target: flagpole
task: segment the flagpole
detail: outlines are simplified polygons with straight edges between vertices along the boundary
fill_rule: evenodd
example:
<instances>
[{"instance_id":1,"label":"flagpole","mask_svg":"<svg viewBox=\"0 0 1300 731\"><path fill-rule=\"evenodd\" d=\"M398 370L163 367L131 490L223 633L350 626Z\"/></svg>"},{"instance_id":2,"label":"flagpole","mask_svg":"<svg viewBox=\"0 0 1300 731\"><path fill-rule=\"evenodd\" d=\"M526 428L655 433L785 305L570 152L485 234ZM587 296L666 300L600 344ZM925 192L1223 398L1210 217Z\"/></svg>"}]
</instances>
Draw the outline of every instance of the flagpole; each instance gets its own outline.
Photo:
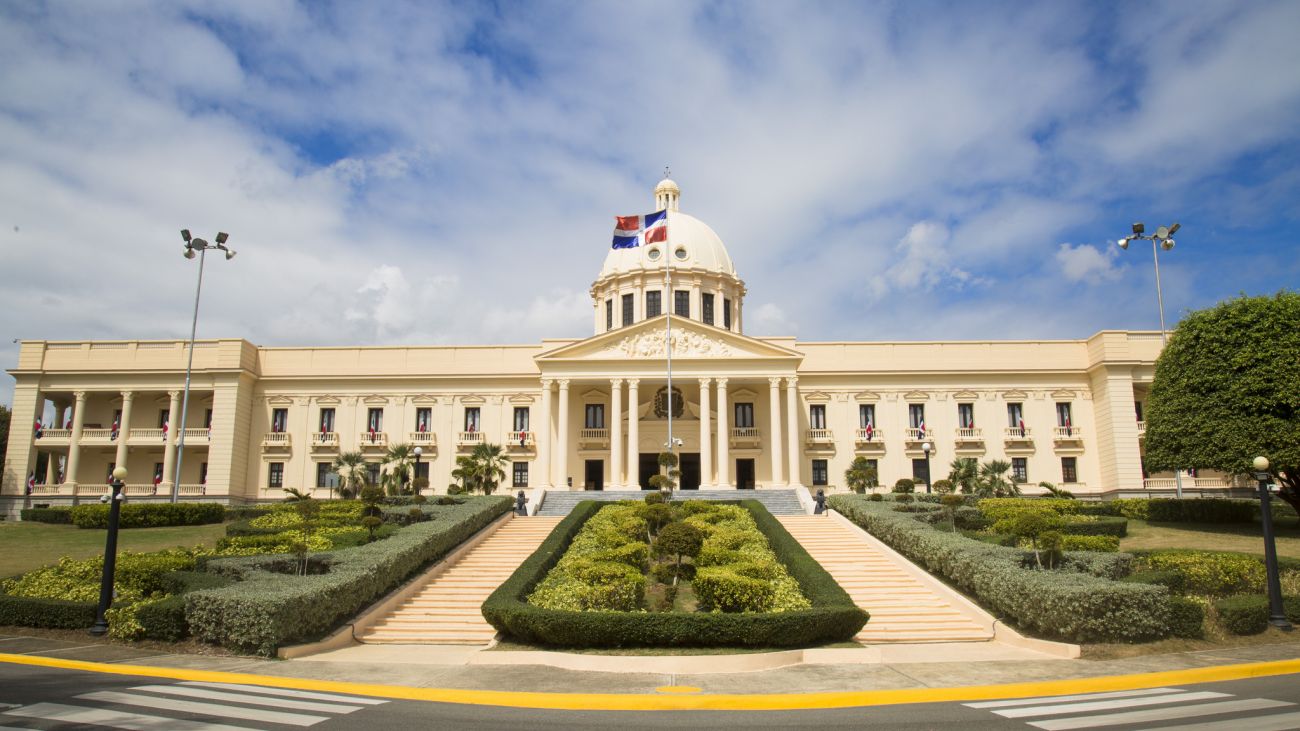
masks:
<instances>
[{"instance_id":1,"label":"flagpole","mask_svg":"<svg viewBox=\"0 0 1300 731\"><path fill-rule=\"evenodd\" d=\"M672 290L671 269L671 256L667 237L665 237L664 244L665 275L666 289L665 294L667 315L666 320L666 334L665 341L667 372L667 423L668 451L675 456L675 448L672 428L673 406L671 325L672 310L675 305L675 298ZM665 228L667 223L665 219Z\"/></svg>"}]
</instances>

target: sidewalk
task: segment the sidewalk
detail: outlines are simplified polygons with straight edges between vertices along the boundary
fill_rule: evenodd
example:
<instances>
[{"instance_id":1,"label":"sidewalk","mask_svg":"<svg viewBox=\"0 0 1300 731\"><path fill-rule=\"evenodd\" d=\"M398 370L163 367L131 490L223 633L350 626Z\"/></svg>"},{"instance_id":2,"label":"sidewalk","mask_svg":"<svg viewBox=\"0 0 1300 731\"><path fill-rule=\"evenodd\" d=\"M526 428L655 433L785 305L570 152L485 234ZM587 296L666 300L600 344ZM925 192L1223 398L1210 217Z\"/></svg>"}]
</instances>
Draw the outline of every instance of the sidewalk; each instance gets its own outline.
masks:
<instances>
[{"instance_id":1,"label":"sidewalk","mask_svg":"<svg viewBox=\"0 0 1300 731\"><path fill-rule=\"evenodd\" d=\"M105 663L245 673L290 678L358 682L425 688L583 693L658 694L666 686L683 686L707 694L809 693L970 686L1101 677L1300 658L1300 637L1294 642L1107 660L994 660L983 662L900 662L896 660L869 664L805 664L760 671L700 675L653 673L611 673L560 669L552 666L447 664L381 661L331 662L304 660L283 661L246 657L170 654L122 645L103 643L88 637L84 642L9 634L0 635L0 653ZM454 648L424 647L430 655ZM627 663L637 663L637 657L626 657Z\"/></svg>"}]
</instances>

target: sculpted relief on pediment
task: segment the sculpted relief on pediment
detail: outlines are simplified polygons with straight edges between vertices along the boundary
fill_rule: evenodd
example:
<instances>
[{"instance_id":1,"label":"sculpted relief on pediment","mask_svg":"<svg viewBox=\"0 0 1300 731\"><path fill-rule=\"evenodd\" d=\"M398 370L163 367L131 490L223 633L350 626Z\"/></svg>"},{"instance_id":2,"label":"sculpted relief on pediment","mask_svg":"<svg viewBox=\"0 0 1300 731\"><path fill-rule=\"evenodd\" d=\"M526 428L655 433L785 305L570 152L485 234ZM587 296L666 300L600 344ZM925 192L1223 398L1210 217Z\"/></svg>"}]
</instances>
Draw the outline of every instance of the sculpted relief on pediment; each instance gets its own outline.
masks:
<instances>
[{"instance_id":1,"label":"sculpted relief on pediment","mask_svg":"<svg viewBox=\"0 0 1300 731\"><path fill-rule=\"evenodd\" d=\"M733 348L718 338L713 338L698 332L687 330L676 330L671 333L672 357L724 357L733 355ZM666 333L662 331L647 331L628 336L605 348L599 355L653 358L665 356L665 341Z\"/></svg>"}]
</instances>

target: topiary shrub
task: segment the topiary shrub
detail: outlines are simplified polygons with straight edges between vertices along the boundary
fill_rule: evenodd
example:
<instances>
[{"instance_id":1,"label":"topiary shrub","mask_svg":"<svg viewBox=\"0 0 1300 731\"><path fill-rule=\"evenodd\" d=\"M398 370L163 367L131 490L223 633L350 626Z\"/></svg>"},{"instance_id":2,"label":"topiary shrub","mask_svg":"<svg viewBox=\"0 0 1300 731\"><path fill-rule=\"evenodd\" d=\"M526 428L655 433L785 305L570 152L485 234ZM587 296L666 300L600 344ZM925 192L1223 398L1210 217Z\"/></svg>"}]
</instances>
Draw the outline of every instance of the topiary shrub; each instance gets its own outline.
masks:
<instances>
[{"instance_id":1,"label":"topiary shrub","mask_svg":"<svg viewBox=\"0 0 1300 731\"><path fill-rule=\"evenodd\" d=\"M1174 571L1182 576L1184 592L1212 596L1223 596L1262 591L1265 585L1266 575L1264 564L1258 557L1233 553L1184 550L1164 550L1147 553L1141 559L1143 569Z\"/></svg>"},{"instance_id":2,"label":"topiary shrub","mask_svg":"<svg viewBox=\"0 0 1300 731\"><path fill-rule=\"evenodd\" d=\"M1181 572L1173 570L1146 569L1137 571L1120 580L1136 583L1143 583L1167 587L1171 594L1181 595L1186 591L1186 579Z\"/></svg>"},{"instance_id":3,"label":"topiary shrub","mask_svg":"<svg viewBox=\"0 0 1300 731\"><path fill-rule=\"evenodd\" d=\"M934 492L940 495L946 495L953 492L954 484L951 480L945 479L940 479L933 483L932 488Z\"/></svg>"},{"instance_id":4,"label":"topiary shrub","mask_svg":"<svg viewBox=\"0 0 1300 731\"><path fill-rule=\"evenodd\" d=\"M1255 501L1236 500L1183 498L1185 499L1153 499L1149 501L1148 521L1156 522L1221 523L1253 523L1259 508Z\"/></svg>"},{"instance_id":5,"label":"topiary shrub","mask_svg":"<svg viewBox=\"0 0 1300 731\"><path fill-rule=\"evenodd\" d=\"M902 478L897 480L892 490L893 493L902 494L909 494L914 493L916 484L914 480L907 478Z\"/></svg>"},{"instance_id":6,"label":"topiary shrub","mask_svg":"<svg viewBox=\"0 0 1300 731\"><path fill-rule=\"evenodd\" d=\"M701 608L706 611L739 612L764 612L771 606L774 596L773 584L760 578L747 576L733 566L723 566L703 567L698 570L692 585Z\"/></svg>"},{"instance_id":7,"label":"topiary shrub","mask_svg":"<svg viewBox=\"0 0 1300 731\"><path fill-rule=\"evenodd\" d=\"M120 506L119 527L123 529L211 524L223 522L225 516L225 507L218 503L128 503ZM71 522L81 529L107 529L109 517L109 506L104 504L79 505L71 509Z\"/></svg>"},{"instance_id":8,"label":"topiary shrub","mask_svg":"<svg viewBox=\"0 0 1300 731\"><path fill-rule=\"evenodd\" d=\"M1108 535L1077 535L1063 534L1061 538L1061 550L1070 551L1119 552L1120 542L1117 537Z\"/></svg>"},{"instance_id":9,"label":"topiary shrub","mask_svg":"<svg viewBox=\"0 0 1300 731\"><path fill-rule=\"evenodd\" d=\"M1214 604L1221 625L1232 634L1243 635L1257 634L1264 631L1267 627L1269 615L1268 597L1261 595L1236 595L1217 600Z\"/></svg>"},{"instance_id":10,"label":"topiary shrub","mask_svg":"<svg viewBox=\"0 0 1300 731\"><path fill-rule=\"evenodd\" d=\"M651 491L646 493L643 499L646 504L662 504L666 502L667 498L663 493L655 491Z\"/></svg>"},{"instance_id":11,"label":"topiary shrub","mask_svg":"<svg viewBox=\"0 0 1300 731\"><path fill-rule=\"evenodd\" d=\"M879 493L873 493L868 496L869 500L873 502L882 502L884 499L883 495Z\"/></svg>"},{"instance_id":12,"label":"topiary shrub","mask_svg":"<svg viewBox=\"0 0 1300 731\"><path fill-rule=\"evenodd\" d=\"M1205 607L1201 600L1195 598L1179 596L1171 596L1169 602L1169 625L1172 637L1188 639L1200 639L1204 637Z\"/></svg>"}]
</instances>

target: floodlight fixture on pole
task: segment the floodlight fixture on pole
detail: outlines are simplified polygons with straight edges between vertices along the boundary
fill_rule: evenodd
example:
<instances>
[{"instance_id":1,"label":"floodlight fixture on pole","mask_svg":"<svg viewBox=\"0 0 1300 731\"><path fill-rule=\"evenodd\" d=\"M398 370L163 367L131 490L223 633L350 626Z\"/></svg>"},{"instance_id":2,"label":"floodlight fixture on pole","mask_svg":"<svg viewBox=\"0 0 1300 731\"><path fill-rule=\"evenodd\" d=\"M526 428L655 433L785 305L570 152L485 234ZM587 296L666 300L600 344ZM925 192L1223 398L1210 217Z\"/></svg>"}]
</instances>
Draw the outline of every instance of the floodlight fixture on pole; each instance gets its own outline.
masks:
<instances>
[{"instance_id":1,"label":"floodlight fixture on pole","mask_svg":"<svg viewBox=\"0 0 1300 731\"><path fill-rule=\"evenodd\" d=\"M1152 242L1159 316L1162 345L1167 345L1167 334L1158 256L1160 248L1166 251L1173 250L1176 241L1171 237L1181 228L1180 223L1176 222L1167 227L1163 226L1158 227L1152 235L1145 235L1145 225L1141 222L1134 222L1132 226L1132 234L1118 240L1117 245L1123 250L1127 250L1130 243L1136 240L1148 240ZM1182 490L1181 471L1175 469L1175 477L1176 497L1182 498Z\"/></svg>"},{"instance_id":2,"label":"floodlight fixture on pole","mask_svg":"<svg viewBox=\"0 0 1300 731\"><path fill-rule=\"evenodd\" d=\"M197 321L206 251L210 249L223 250L227 261L233 259L236 252L225 245L229 237L226 232L218 232L215 238L215 244L210 244L203 239L193 237L188 229L181 229L181 235L185 245L184 258L192 260L195 256L195 251L199 251L199 267L188 352L188 356L184 387L181 418L179 424L176 464L172 479L171 502L176 503L179 498L180 479L182 472L188 403L191 380Z\"/></svg>"}]
</instances>

